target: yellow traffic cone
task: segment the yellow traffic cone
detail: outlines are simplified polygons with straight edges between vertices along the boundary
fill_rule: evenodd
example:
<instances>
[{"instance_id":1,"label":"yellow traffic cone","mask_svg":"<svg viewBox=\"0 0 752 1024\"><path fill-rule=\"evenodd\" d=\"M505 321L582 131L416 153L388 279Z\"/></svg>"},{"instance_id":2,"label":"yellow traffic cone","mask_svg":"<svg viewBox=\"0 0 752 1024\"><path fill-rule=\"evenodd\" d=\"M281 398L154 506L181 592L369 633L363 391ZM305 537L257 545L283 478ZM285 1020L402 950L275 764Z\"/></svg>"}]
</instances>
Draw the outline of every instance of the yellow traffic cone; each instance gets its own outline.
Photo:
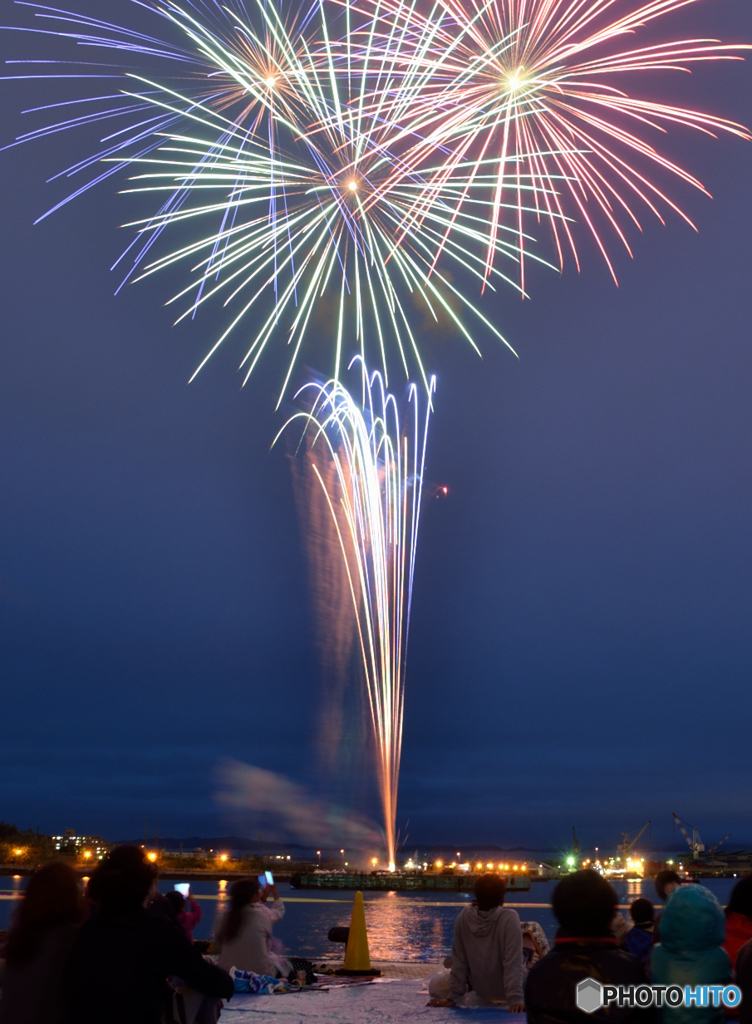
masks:
<instances>
[{"instance_id":1,"label":"yellow traffic cone","mask_svg":"<svg viewBox=\"0 0 752 1024\"><path fill-rule=\"evenodd\" d=\"M358 976L380 976L381 972L371 968L363 899L362 892L358 891L355 895L344 964L344 968L337 971L337 975Z\"/></svg>"}]
</instances>

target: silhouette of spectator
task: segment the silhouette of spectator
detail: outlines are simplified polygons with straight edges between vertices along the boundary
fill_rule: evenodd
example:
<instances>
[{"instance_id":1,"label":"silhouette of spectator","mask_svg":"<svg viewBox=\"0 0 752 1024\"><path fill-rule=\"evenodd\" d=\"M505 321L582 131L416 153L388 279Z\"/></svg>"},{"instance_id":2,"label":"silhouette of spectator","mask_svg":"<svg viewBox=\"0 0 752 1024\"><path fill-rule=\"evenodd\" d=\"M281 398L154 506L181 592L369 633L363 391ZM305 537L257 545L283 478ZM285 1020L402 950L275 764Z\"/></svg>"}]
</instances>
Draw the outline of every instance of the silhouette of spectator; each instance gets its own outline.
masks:
<instances>
[{"instance_id":1,"label":"silhouette of spectator","mask_svg":"<svg viewBox=\"0 0 752 1024\"><path fill-rule=\"evenodd\" d=\"M197 992L230 999L234 992L233 982L225 971L204 960L179 927L158 913L148 914L146 908L154 894L157 874L138 847L119 847L93 872L89 886L90 897L99 907L81 929L70 960L66 981L67 1021L72 1024L159 1024L163 1013L173 1000L167 978L177 977Z\"/></svg>"},{"instance_id":2,"label":"silhouette of spectator","mask_svg":"<svg viewBox=\"0 0 752 1024\"><path fill-rule=\"evenodd\" d=\"M193 942L193 931L202 919L202 911L200 905L190 894L186 897L176 889L165 894L164 898L169 901L174 910L177 920L191 942Z\"/></svg>"},{"instance_id":3,"label":"silhouette of spectator","mask_svg":"<svg viewBox=\"0 0 752 1024\"><path fill-rule=\"evenodd\" d=\"M725 947L731 961L732 968L736 967L737 956L742 946L752 939L752 875L747 875L736 883L732 891L726 911L726 936Z\"/></svg>"},{"instance_id":4,"label":"silhouette of spectator","mask_svg":"<svg viewBox=\"0 0 752 1024\"><path fill-rule=\"evenodd\" d=\"M752 939L741 947L738 954L736 965L736 981L742 993L742 1002L740 1008L739 1024L752 1024Z\"/></svg>"},{"instance_id":5,"label":"silhouette of spectator","mask_svg":"<svg viewBox=\"0 0 752 1024\"><path fill-rule=\"evenodd\" d=\"M178 915L178 921L191 942L193 942L193 931L198 926L202 919L202 910L197 900L189 892L184 901L183 908Z\"/></svg>"},{"instance_id":6,"label":"silhouette of spectator","mask_svg":"<svg viewBox=\"0 0 752 1024\"><path fill-rule=\"evenodd\" d=\"M54 863L41 868L30 878L6 944L6 963L1 982L0 1019L1 1024L58 1024L62 1022L63 978L68 960L84 916L84 902L81 882L73 869L66 864Z\"/></svg>"},{"instance_id":7,"label":"silhouette of spectator","mask_svg":"<svg viewBox=\"0 0 752 1024\"><path fill-rule=\"evenodd\" d=\"M576 1006L576 988L578 983L587 978L593 978L603 984L628 985L643 984L646 980L644 968L637 959L620 949L610 927L617 904L616 894L612 886L594 870L579 870L561 880L553 891L552 908L559 925L552 951L535 965L528 974L525 989L525 1002L528 1024L575 1024L587 1021L614 1024L621 1024L653 1021L653 1010L634 1010L614 1005L586 1014Z\"/></svg>"},{"instance_id":8,"label":"silhouette of spectator","mask_svg":"<svg viewBox=\"0 0 752 1024\"><path fill-rule=\"evenodd\" d=\"M669 869L665 869L657 874L654 879L654 885L657 895L664 907L672 893L685 883L676 871ZM654 919L654 944L659 943L660 921L661 916L659 913Z\"/></svg>"},{"instance_id":9,"label":"silhouette of spectator","mask_svg":"<svg viewBox=\"0 0 752 1024\"><path fill-rule=\"evenodd\" d=\"M654 942L654 908L651 901L643 897L634 900L630 907L629 913L634 925L627 934L625 941L626 951L642 960L643 964L647 965Z\"/></svg>"},{"instance_id":10,"label":"silhouette of spectator","mask_svg":"<svg viewBox=\"0 0 752 1024\"><path fill-rule=\"evenodd\" d=\"M682 879L676 871L669 869L665 869L656 875L654 881L654 886L661 903L665 904L671 894L683 884Z\"/></svg>"}]
</instances>

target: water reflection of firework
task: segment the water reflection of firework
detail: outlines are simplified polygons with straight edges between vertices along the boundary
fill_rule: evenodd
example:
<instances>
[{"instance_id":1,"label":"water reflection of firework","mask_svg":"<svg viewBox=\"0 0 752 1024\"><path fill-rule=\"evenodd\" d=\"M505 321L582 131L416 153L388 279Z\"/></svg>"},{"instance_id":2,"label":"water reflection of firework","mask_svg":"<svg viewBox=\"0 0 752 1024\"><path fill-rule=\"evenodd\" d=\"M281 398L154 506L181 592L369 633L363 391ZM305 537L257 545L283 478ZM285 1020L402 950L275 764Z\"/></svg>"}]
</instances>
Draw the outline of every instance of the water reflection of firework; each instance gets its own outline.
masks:
<instances>
[{"instance_id":1,"label":"water reflection of firework","mask_svg":"<svg viewBox=\"0 0 752 1024\"><path fill-rule=\"evenodd\" d=\"M377 757L388 861L393 868L396 850L396 812L403 725L405 667L428 424L434 385L432 380L425 414L422 418L415 386L410 387L411 429L403 431L395 398L387 392L380 373L369 377L364 368L362 395L360 403L337 381L307 386L315 393L311 411L295 415L286 426L302 420L311 445L309 450L314 472L324 492L337 535L355 615L356 631L361 653Z\"/></svg>"}]
</instances>

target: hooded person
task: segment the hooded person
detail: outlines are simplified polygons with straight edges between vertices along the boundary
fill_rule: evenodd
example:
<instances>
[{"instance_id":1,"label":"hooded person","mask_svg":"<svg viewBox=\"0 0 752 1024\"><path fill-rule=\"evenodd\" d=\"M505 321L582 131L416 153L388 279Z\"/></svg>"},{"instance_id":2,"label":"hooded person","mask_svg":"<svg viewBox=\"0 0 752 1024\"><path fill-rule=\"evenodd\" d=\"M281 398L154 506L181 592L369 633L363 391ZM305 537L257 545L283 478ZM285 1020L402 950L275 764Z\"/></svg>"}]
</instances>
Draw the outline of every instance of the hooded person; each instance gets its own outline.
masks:
<instances>
[{"instance_id":1,"label":"hooded person","mask_svg":"<svg viewBox=\"0 0 752 1024\"><path fill-rule=\"evenodd\" d=\"M503 907L506 886L503 879L493 873L479 876L474 886L475 902L461 911L455 923L448 999L433 999L429 1005L455 1005L463 1000L470 989L473 993L473 1000L482 1004L505 1003L511 1012L523 1012L523 969L522 936L518 914L514 911Z\"/></svg>"},{"instance_id":2,"label":"hooded person","mask_svg":"<svg viewBox=\"0 0 752 1024\"><path fill-rule=\"evenodd\" d=\"M725 919L722 908L713 894L701 885L683 885L672 894L661 917L660 941L653 949L650 965L653 984L674 986L725 985L731 983L731 965L728 955L722 947L725 937ZM663 1008L663 1024L720 1024L725 1020L723 1007L689 1007Z\"/></svg>"}]
</instances>

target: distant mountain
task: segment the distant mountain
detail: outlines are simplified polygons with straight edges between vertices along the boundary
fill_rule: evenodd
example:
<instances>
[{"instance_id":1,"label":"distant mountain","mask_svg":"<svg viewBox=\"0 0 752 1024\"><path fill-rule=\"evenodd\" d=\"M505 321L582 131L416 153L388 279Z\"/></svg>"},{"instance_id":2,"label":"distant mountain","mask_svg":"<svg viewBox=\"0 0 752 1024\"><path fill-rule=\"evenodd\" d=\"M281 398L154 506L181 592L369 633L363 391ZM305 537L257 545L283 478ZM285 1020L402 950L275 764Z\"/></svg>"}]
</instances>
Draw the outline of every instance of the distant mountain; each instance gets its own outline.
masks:
<instances>
[{"instance_id":1,"label":"distant mountain","mask_svg":"<svg viewBox=\"0 0 752 1024\"><path fill-rule=\"evenodd\" d=\"M183 838L166 837L158 836L159 849L176 850L183 849L186 853L196 849L245 851L267 853L298 853L302 855L314 852L312 847L307 847L294 843L284 843L268 840L236 836L209 837L191 836ZM134 845L141 845L145 842L142 838L120 840L119 843ZM156 845L157 839L150 836L146 845Z\"/></svg>"}]
</instances>

